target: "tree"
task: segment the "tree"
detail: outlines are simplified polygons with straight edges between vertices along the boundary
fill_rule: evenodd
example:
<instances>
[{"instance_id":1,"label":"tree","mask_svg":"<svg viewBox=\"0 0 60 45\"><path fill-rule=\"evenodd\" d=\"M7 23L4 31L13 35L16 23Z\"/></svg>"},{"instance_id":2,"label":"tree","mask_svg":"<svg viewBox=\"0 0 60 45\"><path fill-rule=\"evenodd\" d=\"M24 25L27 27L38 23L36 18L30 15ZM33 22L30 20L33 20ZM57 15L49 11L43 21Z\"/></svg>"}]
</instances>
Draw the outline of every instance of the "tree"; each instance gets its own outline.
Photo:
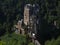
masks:
<instances>
[{"instance_id":1,"label":"tree","mask_svg":"<svg viewBox=\"0 0 60 45\"><path fill-rule=\"evenodd\" d=\"M1 37L1 43L0 44L7 45L19 45L26 44L26 37L24 35L16 34L6 34L6 35Z\"/></svg>"},{"instance_id":2,"label":"tree","mask_svg":"<svg viewBox=\"0 0 60 45\"><path fill-rule=\"evenodd\" d=\"M60 45L60 38L59 36L56 40L54 39L49 40L45 42L45 45Z\"/></svg>"},{"instance_id":3,"label":"tree","mask_svg":"<svg viewBox=\"0 0 60 45\"><path fill-rule=\"evenodd\" d=\"M27 45L34 45L34 43L30 43Z\"/></svg>"}]
</instances>

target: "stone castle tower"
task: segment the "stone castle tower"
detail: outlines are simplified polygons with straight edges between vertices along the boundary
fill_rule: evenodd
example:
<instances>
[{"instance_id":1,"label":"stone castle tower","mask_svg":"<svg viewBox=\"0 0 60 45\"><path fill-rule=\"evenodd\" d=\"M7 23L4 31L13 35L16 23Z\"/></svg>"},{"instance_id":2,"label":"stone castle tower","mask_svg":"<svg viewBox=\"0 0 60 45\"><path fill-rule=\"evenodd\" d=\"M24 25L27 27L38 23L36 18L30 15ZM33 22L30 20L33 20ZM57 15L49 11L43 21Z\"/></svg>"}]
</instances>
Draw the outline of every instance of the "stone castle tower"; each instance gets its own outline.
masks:
<instances>
[{"instance_id":1,"label":"stone castle tower","mask_svg":"<svg viewBox=\"0 0 60 45\"><path fill-rule=\"evenodd\" d=\"M39 11L38 5L37 4L35 5L36 4L30 5L32 4L26 4L24 8L24 23L25 25L29 24L30 20L32 17L33 14L35 18L35 16L36 16L38 11Z\"/></svg>"},{"instance_id":2,"label":"stone castle tower","mask_svg":"<svg viewBox=\"0 0 60 45\"><path fill-rule=\"evenodd\" d=\"M29 10L31 9L27 8L32 5L28 4L24 7L24 24L27 25L29 24Z\"/></svg>"},{"instance_id":3,"label":"stone castle tower","mask_svg":"<svg viewBox=\"0 0 60 45\"><path fill-rule=\"evenodd\" d=\"M25 25L29 25L30 26L30 30L33 30L30 32L36 33L37 31L36 32L37 20L37 12L39 11L38 6L39 5L32 4L34 5L28 4L26 4L24 8L24 23Z\"/></svg>"}]
</instances>

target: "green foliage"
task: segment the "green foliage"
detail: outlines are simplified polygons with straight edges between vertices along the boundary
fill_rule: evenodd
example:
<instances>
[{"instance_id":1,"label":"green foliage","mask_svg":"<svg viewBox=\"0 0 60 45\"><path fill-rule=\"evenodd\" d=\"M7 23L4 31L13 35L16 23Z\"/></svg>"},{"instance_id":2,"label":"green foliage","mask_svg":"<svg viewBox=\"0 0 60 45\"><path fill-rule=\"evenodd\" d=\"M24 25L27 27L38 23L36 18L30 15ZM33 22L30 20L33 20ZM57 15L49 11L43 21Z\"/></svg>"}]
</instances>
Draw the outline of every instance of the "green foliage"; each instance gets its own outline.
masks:
<instances>
[{"instance_id":1,"label":"green foliage","mask_svg":"<svg viewBox=\"0 0 60 45\"><path fill-rule=\"evenodd\" d=\"M32 43L27 44L30 45L34 45L34 43L30 42Z\"/></svg>"},{"instance_id":2,"label":"green foliage","mask_svg":"<svg viewBox=\"0 0 60 45\"><path fill-rule=\"evenodd\" d=\"M19 45L26 44L26 37L24 35L12 34L8 34L6 35L1 37L1 41L0 44L3 45Z\"/></svg>"},{"instance_id":3,"label":"green foliage","mask_svg":"<svg viewBox=\"0 0 60 45\"><path fill-rule=\"evenodd\" d=\"M59 37L55 40L56 39L49 40L45 42L45 45L60 45L60 37Z\"/></svg>"},{"instance_id":4,"label":"green foliage","mask_svg":"<svg viewBox=\"0 0 60 45\"><path fill-rule=\"evenodd\" d=\"M6 42L0 41L0 45L6 45Z\"/></svg>"}]
</instances>

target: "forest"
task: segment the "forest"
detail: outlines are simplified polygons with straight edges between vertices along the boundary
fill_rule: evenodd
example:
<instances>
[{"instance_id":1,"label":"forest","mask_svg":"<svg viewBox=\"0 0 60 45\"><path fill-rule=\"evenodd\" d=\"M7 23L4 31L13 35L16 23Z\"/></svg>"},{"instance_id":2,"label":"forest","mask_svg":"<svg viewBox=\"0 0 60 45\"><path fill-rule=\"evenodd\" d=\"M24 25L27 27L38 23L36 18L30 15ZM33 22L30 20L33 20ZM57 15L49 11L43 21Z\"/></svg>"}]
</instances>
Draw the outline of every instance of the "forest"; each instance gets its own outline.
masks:
<instances>
[{"instance_id":1,"label":"forest","mask_svg":"<svg viewBox=\"0 0 60 45\"><path fill-rule=\"evenodd\" d=\"M39 19L39 23L38 32L37 36L36 36L39 41L42 45L59 45L60 43L59 44L60 40L60 0L0 0L0 37L2 37L0 40L0 44L3 45L15 45L16 40L15 37L16 34L12 34L14 32L12 30L14 29L12 29L15 24L16 24L18 20L23 18L24 6L26 4L39 4L39 13L37 15ZM25 36L23 36L19 37L19 35L16 36L20 38L17 38L17 40L18 40L22 37L23 37L24 41L22 41L25 43L27 42L24 42L25 41L24 37ZM10 42L10 44L6 44L7 38ZM11 44L12 42L10 41L14 41L13 44ZM19 45L19 41L20 42L19 40L18 42L16 45L18 44ZM21 42L21 45L25 45L27 44L22 44ZM33 45L32 43L31 45ZM10 35L11 34L11 37Z\"/></svg>"}]
</instances>

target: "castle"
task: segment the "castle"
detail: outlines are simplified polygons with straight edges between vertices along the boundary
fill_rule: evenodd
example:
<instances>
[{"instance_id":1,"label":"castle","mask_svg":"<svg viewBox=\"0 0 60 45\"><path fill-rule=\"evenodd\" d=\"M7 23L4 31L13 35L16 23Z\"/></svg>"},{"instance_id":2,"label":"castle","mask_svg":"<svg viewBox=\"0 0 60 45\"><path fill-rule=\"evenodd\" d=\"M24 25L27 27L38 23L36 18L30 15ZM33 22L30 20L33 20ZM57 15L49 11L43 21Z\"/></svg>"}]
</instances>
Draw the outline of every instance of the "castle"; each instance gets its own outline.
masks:
<instances>
[{"instance_id":1,"label":"castle","mask_svg":"<svg viewBox=\"0 0 60 45\"><path fill-rule=\"evenodd\" d=\"M34 5L30 4L26 4L24 7L24 18L20 20L18 20L17 25L14 25L16 29L15 32L18 34L23 34L24 36L26 29L22 28L25 27L21 25L24 25L28 28L28 32L31 36L33 32L34 33L37 34L37 25L39 24L38 21L37 13L39 12L39 8L38 4L32 4ZM23 23L24 23L25 24L23 24Z\"/></svg>"}]
</instances>

